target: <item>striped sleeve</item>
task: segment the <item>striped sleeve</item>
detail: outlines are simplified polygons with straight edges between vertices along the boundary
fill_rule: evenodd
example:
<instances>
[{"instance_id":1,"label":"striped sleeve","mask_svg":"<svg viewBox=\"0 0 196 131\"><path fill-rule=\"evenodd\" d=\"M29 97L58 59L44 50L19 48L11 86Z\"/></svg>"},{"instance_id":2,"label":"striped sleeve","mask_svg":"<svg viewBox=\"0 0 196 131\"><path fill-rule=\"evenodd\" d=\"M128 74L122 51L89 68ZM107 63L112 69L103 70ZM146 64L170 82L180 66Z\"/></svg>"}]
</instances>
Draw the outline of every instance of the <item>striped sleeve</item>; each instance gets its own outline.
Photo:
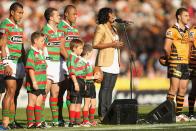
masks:
<instances>
[{"instance_id":1,"label":"striped sleeve","mask_svg":"<svg viewBox=\"0 0 196 131\"><path fill-rule=\"evenodd\" d=\"M35 58L34 54L32 50L31 49L28 53L27 57L26 64L25 68L27 69L31 69L35 70Z\"/></svg>"},{"instance_id":2,"label":"striped sleeve","mask_svg":"<svg viewBox=\"0 0 196 131\"><path fill-rule=\"evenodd\" d=\"M75 65L75 61L76 57L71 54L70 55L68 61L67 60L67 65L69 73L70 76L75 75L76 75Z\"/></svg>"}]
</instances>

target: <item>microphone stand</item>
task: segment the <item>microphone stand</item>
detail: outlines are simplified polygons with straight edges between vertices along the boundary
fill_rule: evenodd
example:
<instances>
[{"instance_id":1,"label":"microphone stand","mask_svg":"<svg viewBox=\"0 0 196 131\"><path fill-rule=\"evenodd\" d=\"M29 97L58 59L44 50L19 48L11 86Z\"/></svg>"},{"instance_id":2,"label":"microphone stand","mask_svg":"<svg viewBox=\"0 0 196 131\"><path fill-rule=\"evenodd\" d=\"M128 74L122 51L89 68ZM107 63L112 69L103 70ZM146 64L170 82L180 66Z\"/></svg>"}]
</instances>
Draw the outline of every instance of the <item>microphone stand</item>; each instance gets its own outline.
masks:
<instances>
[{"instance_id":1,"label":"microphone stand","mask_svg":"<svg viewBox=\"0 0 196 131\"><path fill-rule=\"evenodd\" d=\"M130 87L131 99L133 99L133 88L134 84L133 86L133 80L132 67L134 67L136 69L135 63L133 57L134 56L129 54L129 58L130 72ZM126 41L129 51L131 51L132 47L127 33L127 25L126 27L127 23L122 23L124 32L125 33L125 37ZM136 70L136 74L137 76L137 72Z\"/></svg>"}]
</instances>

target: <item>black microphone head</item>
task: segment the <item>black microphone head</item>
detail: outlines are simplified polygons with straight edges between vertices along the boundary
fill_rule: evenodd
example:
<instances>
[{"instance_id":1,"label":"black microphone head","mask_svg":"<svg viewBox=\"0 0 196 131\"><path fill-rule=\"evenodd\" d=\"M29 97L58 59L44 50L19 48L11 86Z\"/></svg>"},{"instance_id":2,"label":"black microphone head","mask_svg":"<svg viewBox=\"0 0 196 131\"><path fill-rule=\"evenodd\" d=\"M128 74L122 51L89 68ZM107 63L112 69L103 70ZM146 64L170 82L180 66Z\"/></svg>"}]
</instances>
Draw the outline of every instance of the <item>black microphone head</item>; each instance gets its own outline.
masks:
<instances>
[{"instance_id":1,"label":"black microphone head","mask_svg":"<svg viewBox=\"0 0 196 131\"><path fill-rule=\"evenodd\" d=\"M121 20L123 19L117 18L116 17L115 22L120 23L125 23L125 21Z\"/></svg>"}]
</instances>

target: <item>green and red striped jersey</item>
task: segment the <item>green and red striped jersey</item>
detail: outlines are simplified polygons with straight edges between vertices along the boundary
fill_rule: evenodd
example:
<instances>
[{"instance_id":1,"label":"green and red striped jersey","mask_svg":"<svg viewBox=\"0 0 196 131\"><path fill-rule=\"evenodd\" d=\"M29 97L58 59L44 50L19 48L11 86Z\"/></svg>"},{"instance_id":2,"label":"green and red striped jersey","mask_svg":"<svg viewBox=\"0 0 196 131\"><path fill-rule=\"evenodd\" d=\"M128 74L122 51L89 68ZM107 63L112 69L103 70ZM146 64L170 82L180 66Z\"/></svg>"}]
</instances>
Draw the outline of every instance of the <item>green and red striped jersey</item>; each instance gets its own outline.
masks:
<instances>
[{"instance_id":1,"label":"green and red striped jersey","mask_svg":"<svg viewBox=\"0 0 196 131\"><path fill-rule=\"evenodd\" d=\"M9 18L7 18L1 22L0 27L0 32L4 33L4 34L7 38L7 47L6 51L8 58L13 60L15 64L16 63L17 63L22 54L23 35L23 29L17 25L12 22Z\"/></svg>"},{"instance_id":2,"label":"green and red striped jersey","mask_svg":"<svg viewBox=\"0 0 196 131\"><path fill-rule=\"evenodd\" d=\"M75 53L71 52L67 60L67 66L69 73L70 76L74 75L78 78L80 78L85 79L86 77L87 62L84 61L82 57L76 55Z\"/></svg>"},{"instance_id":3,"label":"green and red striped jersey","mask_svg":"<svg viewBox=\"0 0 196 131\"><path fill-rule=\"evenodd\" d=\"M43 31L42 31L44 35L45 33L46 37L45 41L48 53L50 60L55 61L60 61L60 48L61 40L63 37L64 36L62 31L58 30L57 31L56 33L49 24L47 24L43 27Z\"/></svg>"},{"instance_id":4,"label":"green and red striped jersey","mask_svg":"<svg viewBox=\"0 0 196 131\"><path fill-rule=\"evenodd\" d=\"M63 20L62 19L58 25L58 29L64 32L65 43L65 47L67 50L69 55L71 53L70 46L70 44L71 40L76 39L80 38L79 37L79 32L76 25L72 25L72 26L67 23L67 22Z\"/></svg>"},{"instance_id":5,"label":"green and red striped jersey","mask_svg":"<svg viewBox=\"0 0 196 131\"><path fill-rule=\"evenodd\" d=\"M30 69L34 70L35 74L35 78L38 85L39 89L45 89L47 81L47 77L46 72L47 65L43 54L42 51L39 51L33 47L31 47L31 48L28 52L27 56L26 65L25 67L27 70ZM26 87L28 91L31 91L33 89L32 85L32 81L28 73L27 74L26 83Z\"/></svg>"}]
</instances>

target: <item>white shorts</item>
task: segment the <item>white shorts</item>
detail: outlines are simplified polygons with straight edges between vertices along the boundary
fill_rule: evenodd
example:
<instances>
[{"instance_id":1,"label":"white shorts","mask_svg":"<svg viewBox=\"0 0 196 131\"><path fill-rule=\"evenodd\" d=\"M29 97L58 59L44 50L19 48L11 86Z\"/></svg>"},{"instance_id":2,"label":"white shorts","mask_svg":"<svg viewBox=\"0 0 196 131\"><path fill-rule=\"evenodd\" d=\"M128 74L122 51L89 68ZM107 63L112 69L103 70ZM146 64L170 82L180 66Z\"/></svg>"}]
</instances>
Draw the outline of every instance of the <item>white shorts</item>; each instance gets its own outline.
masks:
<instances>
[{"instance_id":1,"label":"white shorts","mask_svg":"<svg viewBox=\"0 0 196 131\"><path fill-rule=\"evenodd\" d=\"M16 78L17 79L23 79L25 76L25 70L24 65L21 61L21 63L14 63L13 61L9 60L9 62L8 62L10 67L12 68L13 74L12 72L12 77Z\"/></svg>"},{"instance_id":2,"label":"white shorts","mask_svg":"<svg viewBox=\"0 0 196 131\"><path fill-rule=\"evenodd\" d=\"M53 80L52 81L53 83L57 83L63 81L64 79L64 74L65 70L64 72L62 65L60 61L47 61L47 66L48 64L47 71L47 79Z\"/></svg>"}]
</instances>

